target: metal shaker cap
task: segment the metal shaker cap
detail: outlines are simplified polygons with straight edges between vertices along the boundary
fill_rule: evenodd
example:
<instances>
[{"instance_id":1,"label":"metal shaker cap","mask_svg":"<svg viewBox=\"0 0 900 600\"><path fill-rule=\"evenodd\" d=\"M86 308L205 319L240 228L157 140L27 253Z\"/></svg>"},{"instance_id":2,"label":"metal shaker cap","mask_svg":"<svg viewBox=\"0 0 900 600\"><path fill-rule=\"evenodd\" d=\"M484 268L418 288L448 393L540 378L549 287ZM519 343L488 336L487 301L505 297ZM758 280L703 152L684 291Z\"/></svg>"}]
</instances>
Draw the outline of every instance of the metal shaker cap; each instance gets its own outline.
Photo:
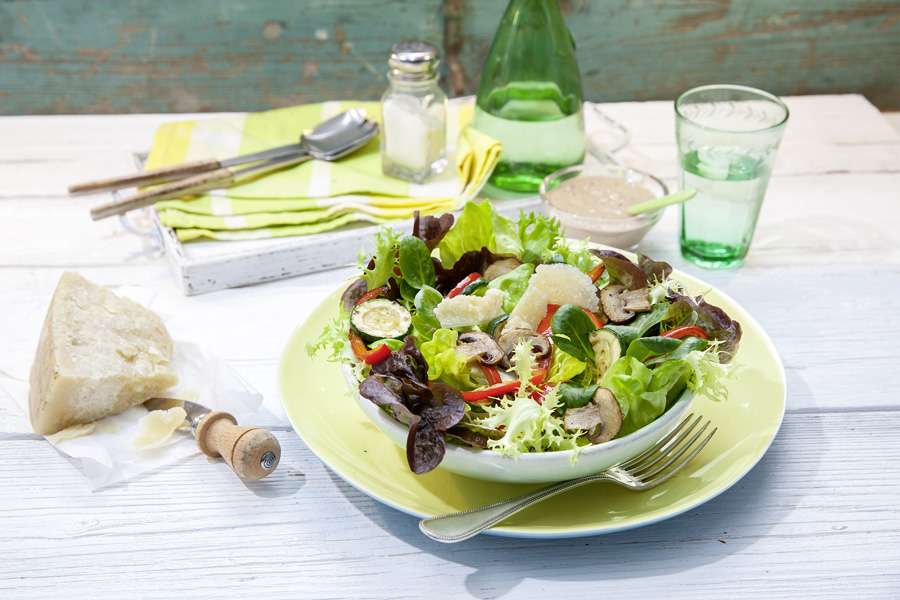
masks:
<instances>
[{"instance_id":1,"label":"metal shaker cap","mask_svg":"<svg viewBox=\"0 0 900 600\"><path fill-rule=\"evenodd\" d=\"M412 80L429 79L436 74L439 61L439 50L433 45L423 41L402 41L392 46L391 53L388 63L391 68L390 75L401 79Z\"/></svg>"}]
</instances>

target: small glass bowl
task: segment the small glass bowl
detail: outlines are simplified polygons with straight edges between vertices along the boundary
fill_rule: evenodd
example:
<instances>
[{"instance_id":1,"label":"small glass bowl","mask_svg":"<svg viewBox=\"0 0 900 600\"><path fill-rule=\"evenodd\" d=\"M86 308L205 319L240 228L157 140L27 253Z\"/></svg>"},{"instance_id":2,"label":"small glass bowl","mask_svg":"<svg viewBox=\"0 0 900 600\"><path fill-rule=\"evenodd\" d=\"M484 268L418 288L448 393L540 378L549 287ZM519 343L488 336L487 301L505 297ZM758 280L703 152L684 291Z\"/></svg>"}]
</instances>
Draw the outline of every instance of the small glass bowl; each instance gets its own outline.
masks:
<instances>
[{"instance_id":1,"label":"small glass bowl","mask_svg":"<svg viewBox=\"0 0 900 600\"><path fill-rule=\"evenodd\" d=\"M643 187L652 193L655 198L669 194L668 189L664 182L648 173L627 167L609 164L584 164L565 168L552 173L544 178L540 186L540 194L548 214L559 219L568 237L579 239L589 239L593 242L627 250L633 250L662 216L663 209L632 216L617 218L605 218L589 217L562 210L553 205L549 197L549 192L563 182L573 178L584 176L601 176L619 180L629 184Z\"/></svg>"}]
</instances>

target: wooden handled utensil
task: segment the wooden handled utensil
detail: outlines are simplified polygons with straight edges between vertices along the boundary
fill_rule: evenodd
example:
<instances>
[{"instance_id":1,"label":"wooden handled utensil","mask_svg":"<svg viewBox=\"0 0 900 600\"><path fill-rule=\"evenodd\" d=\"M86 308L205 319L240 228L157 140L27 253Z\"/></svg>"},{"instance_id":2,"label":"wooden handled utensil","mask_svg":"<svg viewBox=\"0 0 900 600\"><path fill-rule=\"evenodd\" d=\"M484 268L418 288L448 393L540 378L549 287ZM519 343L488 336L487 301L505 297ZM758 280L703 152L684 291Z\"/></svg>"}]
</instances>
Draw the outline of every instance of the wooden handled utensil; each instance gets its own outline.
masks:
<instances>
[{"instance_id":1,"label":"wooden handled utensil","mask_svg":"<svg viewBox=\"0 0 900 600\"><path fill-rule=\"evenodd\" d=\"M340 145L339 137L350 131L365 124L366 116L362 110L354 109L339 114L320 123L313 131L303 134L296 143L279 146L256 152L219 160L215 159L206 159L164 167L133 174L91 181L72 185L67 189L71 195L114 190L128 187L149 186L194 176L218 170L236 167L241 165L304 154L308 151L308 144L319 147L324 143L335 141Z\"/></svg>"},{"instance_id":2,"label":"wooden handled utensil","mask_svg":"<svg viewBox=\"0 0 900 600\"><path fill-rule=\"evenodd\" d=\"M245 480L258 480L270 474L279 464L281 453L280 444L273 434L264 428L240 426L232 415L226 412L214 411L194 402L163 398L157 398L147 402L143 405L150 410L166 409L181 405L187 413L186 421L190 424L200 450L206 455L214 458L221 457L238 476Z\"/></svg>"},{"instance_id":3,"label":"wooden handled utensil","mask_svg":"<svg viewBox=\"0 0 900 600\"><path fill-rule=\"evenodd\" d=\"M248 167L237 169L226 167L156 186L123 199L117 199L92 207L90 213L93 220L99 220L112 216L121 214L165 200L195 194L212 189L228 187L238 179L255 173L259 174L302 163L313 158L308 153L303 153L276 158Z\"/></svg>"},{"instance_id":4,"label":"wooden handled utensil","mask_svg":"<svg viewBox=\"0 0 900 600\"><path fill-rule=\"evenodd\" d=\"M339 159L361 148L377 135L379 125L362 117L362 122L355 119L345 119L339 123L336 130L331 118L302 138L303 151L298 154L275 157L254 165L233 169L228 167L162 185L126 198L98 205L91 209L91 218L98 220L154 204L159 201L186 196L211 189L228 187L238 180L250 175L256 176L313 159L332 161ZM333 130L322 130L327 123ZM345 115L360 111L348 111Z\"/></svg>"}]
</instances>

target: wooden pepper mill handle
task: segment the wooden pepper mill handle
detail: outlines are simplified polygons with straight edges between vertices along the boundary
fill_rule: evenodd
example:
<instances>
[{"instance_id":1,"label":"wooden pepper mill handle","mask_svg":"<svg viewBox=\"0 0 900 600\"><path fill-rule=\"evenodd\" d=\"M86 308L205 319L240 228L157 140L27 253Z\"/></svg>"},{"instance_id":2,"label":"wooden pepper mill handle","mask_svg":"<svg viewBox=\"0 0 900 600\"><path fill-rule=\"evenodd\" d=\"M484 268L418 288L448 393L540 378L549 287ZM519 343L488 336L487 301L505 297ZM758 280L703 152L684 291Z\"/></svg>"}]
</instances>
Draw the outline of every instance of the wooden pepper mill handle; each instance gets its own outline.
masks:
<instances>
[{"instance_id":1,"label":"wooden pepper mill handle","mask_svg":"<svg viewBox=\"0 0 900 600\"><path fill-rule=\"evenodd\" d=\"M195 433L199 448L207 455L211 457L221 456L238 476L247 480L258 480L270 474L277 466L280 460L281 449L278 440L268 431L262 428L238 426L235 418L227 412L212 411L200 420Z\"/></svg>"}]
</instances>

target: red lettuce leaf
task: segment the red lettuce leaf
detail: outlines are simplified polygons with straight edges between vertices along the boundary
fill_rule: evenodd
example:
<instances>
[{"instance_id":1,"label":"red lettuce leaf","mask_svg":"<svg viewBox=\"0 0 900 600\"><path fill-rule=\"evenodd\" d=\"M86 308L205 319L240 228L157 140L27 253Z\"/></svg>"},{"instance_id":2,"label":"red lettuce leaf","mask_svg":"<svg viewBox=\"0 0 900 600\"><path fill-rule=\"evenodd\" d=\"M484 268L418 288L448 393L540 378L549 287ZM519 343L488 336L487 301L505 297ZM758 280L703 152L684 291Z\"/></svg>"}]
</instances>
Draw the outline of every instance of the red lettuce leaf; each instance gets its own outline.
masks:
<instances>
[{"instance_id":1,"label":"red lettuce leaf","mask_svg":"<svg viewBox=\"0 0 900 600\"><path fill-rule=\"evenodd\" d=\"M439 216L427 216L421 217L419 211L415 211L412 235L424 241L428 249L432 250L437 246L453 225L454 221L453 215L449 213L445 213Z\"/></svg>"},{"instance_id":2,"label":"red lettuce leaf","mask_svg":"<svg viewBox=\"0 0 900 600\"><path fill-rule=\"evenodd\" d=\"M430 471L437 467L443 459L446 449L446 444L443 434L437 430L431 422L425 419L421 419L410 426L406 446L407 459L410 469L417 474L422 474Z\"/></svg>"},{"instance_id":3,"label":"red lettuce leaf","mask_svg":"<svg viewBox=\"0 0 900 600\"><path fill-rule=\"evenodd\" d=\"M739 322L730 318L724 310L707 302L700 296L695 298L675 292L671 292L669 297L671 302L665 321L671 328L683 325L697 325L703 329L711 339L720 341L719 349L721 362L726 363L732 360L737 350L742 334L742 329Z\"/></svg>"},{"instance_id":4,"label":"red lettuce leaf","mask_svg":"<svg viewBox=\"0 0 900 600\"><path fill-rule=\"evenodd\" d=\"M663 281L670 276L673 270L671 265L664 261L656 261L642 254L638 254L638 266L644 273L649 281L657 280L658 281Z\"/></svg>"}]
</instances>

